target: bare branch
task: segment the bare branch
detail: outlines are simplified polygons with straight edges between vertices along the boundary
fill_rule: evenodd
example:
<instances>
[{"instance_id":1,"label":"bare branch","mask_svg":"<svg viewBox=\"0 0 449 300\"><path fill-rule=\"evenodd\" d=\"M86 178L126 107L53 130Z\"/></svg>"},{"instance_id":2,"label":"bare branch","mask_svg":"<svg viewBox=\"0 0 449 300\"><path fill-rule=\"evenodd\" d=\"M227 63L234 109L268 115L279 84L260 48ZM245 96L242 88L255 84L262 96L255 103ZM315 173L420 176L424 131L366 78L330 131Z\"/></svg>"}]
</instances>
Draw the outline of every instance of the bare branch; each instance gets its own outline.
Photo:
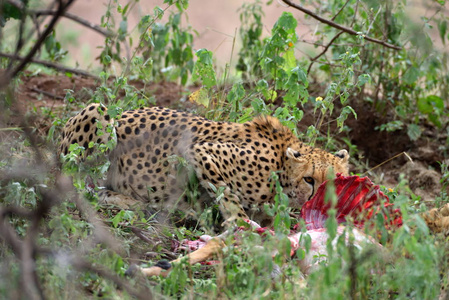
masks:
<instances>
[{"instance_id":1,"label":"bare branch","mask_svg":"<svg viewBox=\"0 0 449 300\"><path fill-rule=\"evenodd\" d=\"M341 31L339 33L334 36L331 40L325 47L321 53L320 53L316 56L312 58L311 57L311 62L308 68L307 73L309 74L313 64L318 58L325 54L330 47L333 43L340 35L344 33L345 32Z\"/></svg>"},{"instance_id":2,"label":"bare branch","mask_svg":"<svg viewBox=\"0 0 449 300\"><path fill-rule=\"evenodd\" d=\"M68 67L52 62L32 58L29 62L39 64L53 69L62 72L67 72L82 76L98 79L98 76L92 74L86 71L74 68ZM15 60L24 60L25 58L21 56L5 53L0 52L0 57L6 57Z\"/></svg>"},{"instance_id":3,"label":"bare branch","mask_svg":"<svg viewBox=\"0 0 449 300\"><path fill-rule=\"evenodd\" d=\"M345 27L330 20L323 18L322 17L303 7L297 4L296 4L289 0L282 0L283 2L292 7L306 14L323 23L338 29L344 32L348 33L352 35L359 35L359 33L354 30L350 28ZM398 46L367 36L364 36L364 39L368 40L368 41L376 43L395 50L400 50L403 48Z\"/></svg>"},{"instance_id":4,"label":"bare branch","mask_svg":"<svg viewBox=\"0 0 449 300\"><path fill-rule=\"evenodd\" d=\"M83 19L76 15L66 12L61 16L76 22L97 32L107 37L114 37L115 35L114 33L96 24L94 24L84 19ZM56 15L58 11L50 10L31 10L28 12L37 16L37 17L42 16Z\"/></svg>"}]
</instances>

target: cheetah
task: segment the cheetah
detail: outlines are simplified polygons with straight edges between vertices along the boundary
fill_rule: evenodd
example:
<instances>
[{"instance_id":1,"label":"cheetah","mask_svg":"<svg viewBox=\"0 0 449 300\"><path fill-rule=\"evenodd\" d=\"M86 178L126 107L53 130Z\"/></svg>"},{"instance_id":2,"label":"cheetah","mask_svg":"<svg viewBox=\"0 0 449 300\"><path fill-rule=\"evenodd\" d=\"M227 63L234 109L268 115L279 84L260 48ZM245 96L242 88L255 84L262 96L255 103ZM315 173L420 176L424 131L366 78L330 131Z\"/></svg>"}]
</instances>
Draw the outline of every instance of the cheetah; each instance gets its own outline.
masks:
<instances>
[{"instance_id":1,"label":"cheetah","mask_svg":"<svg viewBox=\"0 0 449 300\"><path fill-rule=\"evenodd\" d=\"M264 225L271 224L272 218L265 212L264 204L273 204L275 193L272 177L276 171L284 193L289 196L289 207L298 208L314 195L320 184L327 179L330 171L347 175L349 154L346 150L341 150L334 154L304 144L286 127L282 125L278 119L270 116L259 116L246 123L217 122L192 114L160 107L144 108L124 112L116 123L108 114L107 109L99 104L90 104L77 115L69 119L63 130L59 152L66 155L70 145L76 143L88 150L89 142L106 143L112 136L103 129L110 124L115 130L117 145L108 155L110 166L107 173L105 201L128 203L143 202L146 207L157 211L184 210L192 209L192 203L185 191L191 175L195 175L205 196L199 199L202 208L217 201L220 212L224 219L230 222L236 219L250 219ZM191 171L180 171L181 160L189 167Z\"/></svg>"}]
</instances>

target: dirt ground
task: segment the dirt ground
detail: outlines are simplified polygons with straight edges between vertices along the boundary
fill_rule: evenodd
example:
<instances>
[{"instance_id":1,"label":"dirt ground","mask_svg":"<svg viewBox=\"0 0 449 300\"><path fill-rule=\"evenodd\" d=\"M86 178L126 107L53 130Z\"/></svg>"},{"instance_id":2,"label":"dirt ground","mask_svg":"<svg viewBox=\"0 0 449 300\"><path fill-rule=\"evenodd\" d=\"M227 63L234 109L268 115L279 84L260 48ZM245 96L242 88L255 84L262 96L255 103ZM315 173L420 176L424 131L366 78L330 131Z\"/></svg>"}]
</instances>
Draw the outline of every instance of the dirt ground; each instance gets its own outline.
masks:
<instances>
[{"instance_id":1,"label":"dirt ground","mask_svg":"<svg viewBox=\"0 0 449 300\"><path fill-rule=\"evenodd\" d=\"M368 106L360 107L354 106L359 119L349 118L346 123L351 129L349 136L352 144L356 145L359 153L357 160L358 166L353 166L353 171L362 172L382 164L372 172L366 173L376 184L383 184L393 189L398 182L399 176L402 172L408 180L411 190L430 206L441 189L440 163L445 160L444 153L441 145L445 145L447 137L442 130L438 131L430 127L425 129L421 138L415 142L410 141L405 131L398 131L391 133L376 131L375 127L386 122L385 118L379 116ZM42 114L42 107L58 115L64 108L64 98L67 89L72 89L77 100L87 102L98 84L95 79L76 77L69 78L63 75L49 75L41 74L37 76L22 76L16 95L17 104L27 111L34 111L37 115ZM156 105L185 109L191 108L191 104L185 101L188 90L174 83L164 82L160 83L152 83L145 86L146 91L156 99ZM51 125L45 117L34 118L34 125L44 135ZM314 116L308 111L299 125L300 130L314 123ZM12 117L10 122L15 123L19 121L23 115ZM144 88L143 83L135 82L136 88ZM389 159L403 152L407 153L399 156L386 163ZM341 139L342 135L335 138Z\"/></svg>"}]
</instances>

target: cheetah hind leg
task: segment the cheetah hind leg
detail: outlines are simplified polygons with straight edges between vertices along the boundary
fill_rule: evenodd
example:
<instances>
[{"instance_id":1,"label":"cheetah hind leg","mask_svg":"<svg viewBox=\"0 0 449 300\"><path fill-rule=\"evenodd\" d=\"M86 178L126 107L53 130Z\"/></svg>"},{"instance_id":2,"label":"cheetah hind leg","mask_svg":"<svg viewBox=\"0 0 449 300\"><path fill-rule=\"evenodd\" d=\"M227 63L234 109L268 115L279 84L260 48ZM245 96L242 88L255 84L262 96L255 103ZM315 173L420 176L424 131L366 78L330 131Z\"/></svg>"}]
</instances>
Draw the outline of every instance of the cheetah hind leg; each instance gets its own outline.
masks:
<instances>
[{"instance_id":1,"label":"cheetah hind leg","mask_svg":"<svg viewBox=\"0 0 449 300\"><path fill-rule=\"evenodd\" d=\"M141 202L133 198L113 191L105 189L98 191L98 199L100 204L111 205L117 206L118 207L122 209L130 209L134 207L140 203Z\"/></svg>"},{"instance_id":2,"label":"cheetah hind leg","mask_svg":"<svg viewBox=\"0 0 449 300\"><path fill-rule=\"evenodd\" d=\"M443 233L447 236L449 236L449 203L444 206L440 208L435 208L430 210L426 212L421 215L431 231L434 233Z\"/></svg>"}]
</instances>

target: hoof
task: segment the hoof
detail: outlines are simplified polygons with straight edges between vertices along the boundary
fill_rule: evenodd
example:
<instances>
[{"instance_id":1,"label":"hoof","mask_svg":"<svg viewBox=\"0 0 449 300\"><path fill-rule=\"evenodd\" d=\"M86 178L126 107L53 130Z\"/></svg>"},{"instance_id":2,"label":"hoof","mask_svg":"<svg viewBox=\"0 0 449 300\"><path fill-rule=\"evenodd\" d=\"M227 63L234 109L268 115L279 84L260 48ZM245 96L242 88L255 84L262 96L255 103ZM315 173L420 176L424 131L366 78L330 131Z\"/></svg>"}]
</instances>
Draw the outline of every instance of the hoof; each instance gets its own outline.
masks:
<instances>
[{"instance_id":1,"label":"hoof","mask_svg":"<svg viewBox=\"0 0 449 300\"><path fill-rule=\"evenodd\" d=\"M162 260L158 261L155 265L155 267L158 267L165 270L169 270L171 267L171 263L165 260Z\"/></svg>"}]
</instances>

